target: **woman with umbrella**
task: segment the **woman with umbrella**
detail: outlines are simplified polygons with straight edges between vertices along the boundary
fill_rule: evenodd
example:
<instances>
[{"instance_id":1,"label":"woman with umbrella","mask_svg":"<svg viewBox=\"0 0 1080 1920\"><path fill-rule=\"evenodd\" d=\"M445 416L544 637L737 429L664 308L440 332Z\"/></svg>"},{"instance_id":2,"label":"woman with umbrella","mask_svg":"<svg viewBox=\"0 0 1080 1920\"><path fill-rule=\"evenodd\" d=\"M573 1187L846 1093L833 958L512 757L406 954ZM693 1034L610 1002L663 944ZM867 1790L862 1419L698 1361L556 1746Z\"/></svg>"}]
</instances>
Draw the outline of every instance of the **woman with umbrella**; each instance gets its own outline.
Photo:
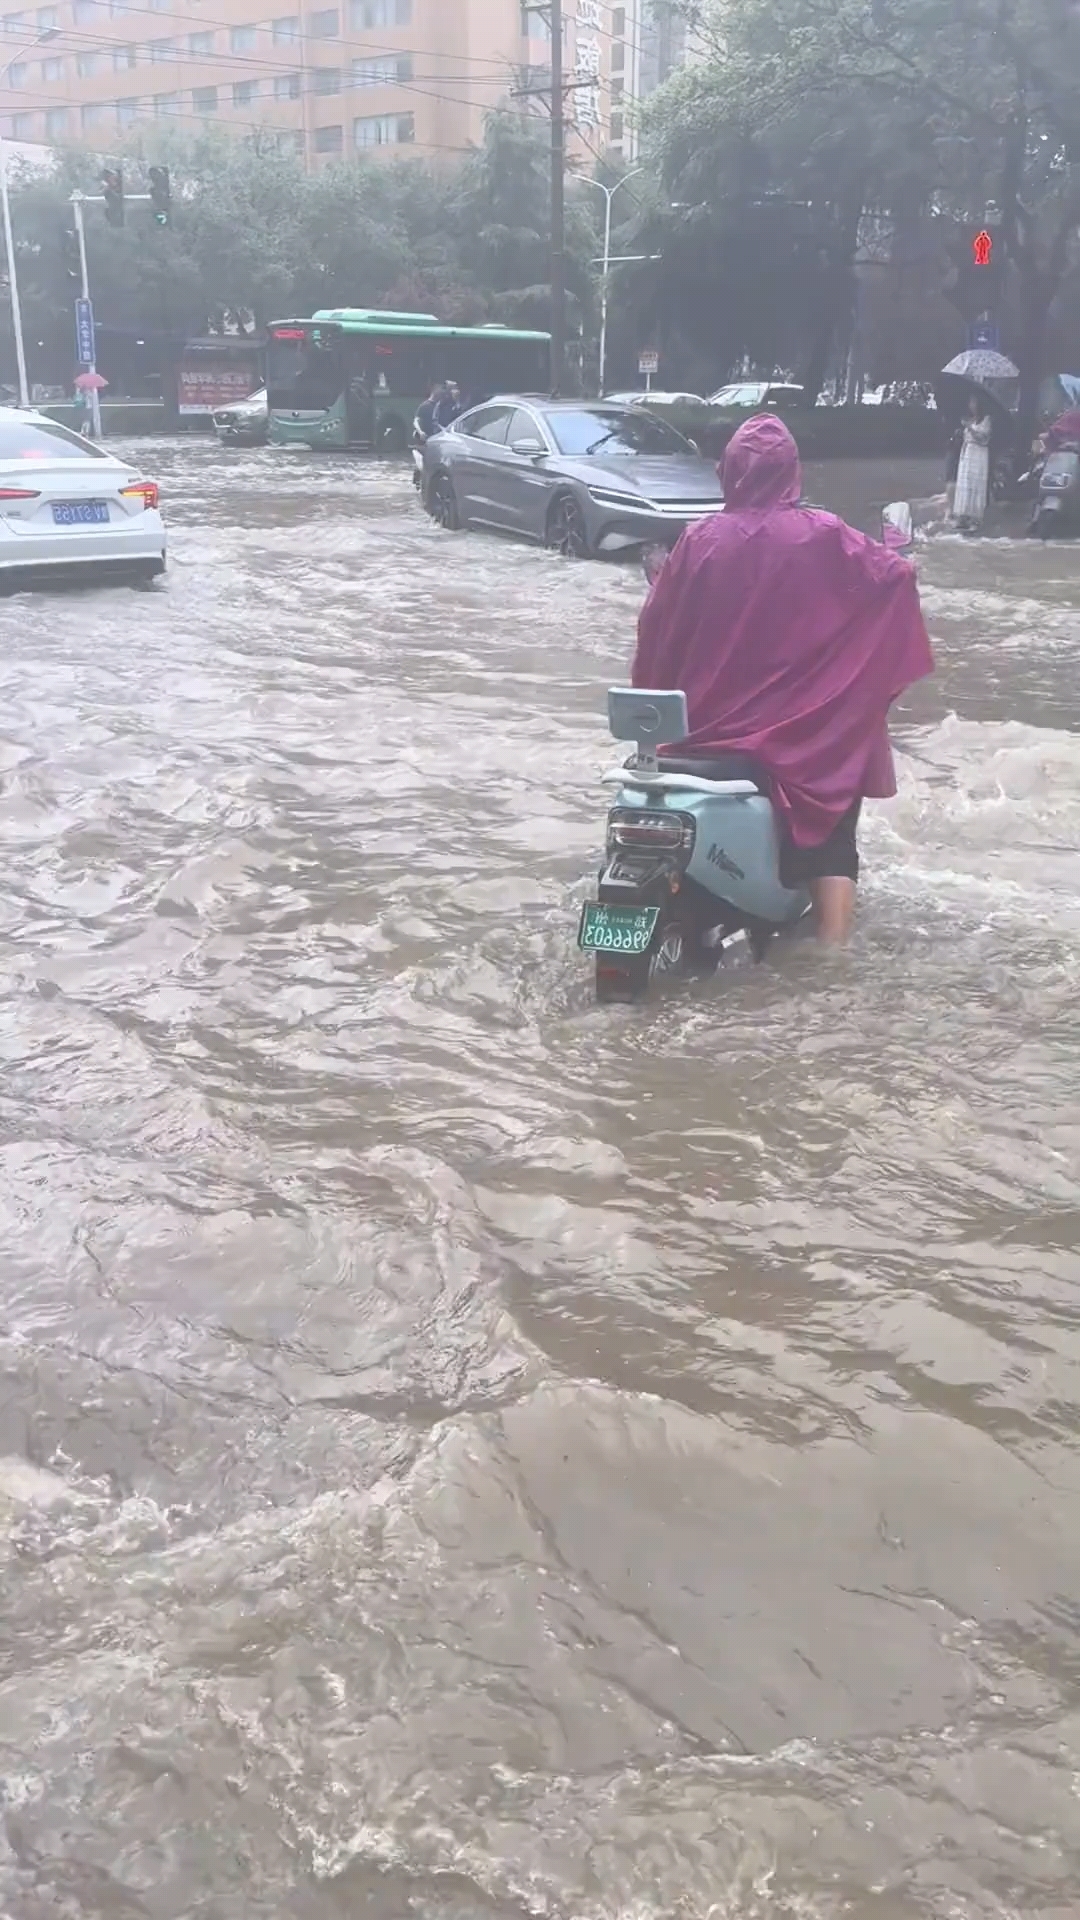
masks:
<instances>
[{"instance_id":1,"label":"woman with umbrella","mask_svg":"<svg viewBox=\"0 0 1080 1920\"><path fill-rule=\"evenodd\" d=\"M1003 462L1012 442L1014 421L1008 405L1018 377L1014 364L991 349L971 349L952 360L935 381L935 399L940 410L958 424L950 445L947 479L949 493L950 517L970 531L976 529L985 517L991 486L992 465Z\"/></svg>"},{"instance_id":2,"label":"woman with umbrella","mask_svg":"<svg viewBox=\"0 0 1080 1920\"><path fill-rule=\"evenodd\" d=\"M969 400L963 424L963 436L958 465L952 517L957 525L967 531L977 530L985 516L989 496L991 420L989 406L985 399L974 393Z\"/></svg>"}]
</instances>

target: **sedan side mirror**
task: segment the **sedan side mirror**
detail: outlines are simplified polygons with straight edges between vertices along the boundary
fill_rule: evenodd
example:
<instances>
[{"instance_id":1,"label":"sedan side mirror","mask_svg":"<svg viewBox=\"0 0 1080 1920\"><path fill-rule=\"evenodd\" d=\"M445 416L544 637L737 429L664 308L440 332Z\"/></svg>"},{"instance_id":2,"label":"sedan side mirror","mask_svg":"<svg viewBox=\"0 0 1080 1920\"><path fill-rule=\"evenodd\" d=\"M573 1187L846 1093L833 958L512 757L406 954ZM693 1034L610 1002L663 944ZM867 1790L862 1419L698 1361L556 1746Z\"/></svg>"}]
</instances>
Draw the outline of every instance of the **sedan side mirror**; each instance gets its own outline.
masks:
<instances>
[{"instance_id":1,"label":"sedan side mirror","mask_svg":"<svg viewBox=\"0 0 1080 1920\"><path fill-rule=\"evenodd\" d=\"M534 438L520 438L511 443L511 451L516 455L526 458L536 458L544 455L547 450L541 441Z\"/></svg>"}]
</instances>

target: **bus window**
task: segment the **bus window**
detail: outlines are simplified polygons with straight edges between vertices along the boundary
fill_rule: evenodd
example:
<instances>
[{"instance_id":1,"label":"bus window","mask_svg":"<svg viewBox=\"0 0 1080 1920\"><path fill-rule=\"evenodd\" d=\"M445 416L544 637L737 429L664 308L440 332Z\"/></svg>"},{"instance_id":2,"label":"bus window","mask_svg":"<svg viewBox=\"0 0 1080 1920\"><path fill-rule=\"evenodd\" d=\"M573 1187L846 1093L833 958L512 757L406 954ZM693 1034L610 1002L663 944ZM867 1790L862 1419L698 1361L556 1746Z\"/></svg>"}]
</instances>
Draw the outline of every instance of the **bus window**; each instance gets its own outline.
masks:
<instances>
[{"instance_id":1,"label":"bus window","mask_svg":"<svg viewBox=\"0 0 1080 1920\"><path fill-rule=\"evenodd\" d=\"M270 332L267 355L267 380L269 405L273 409L322 410L333 406L343 389L337 334L328 328L306 329L284 327Z\"/></svg>"}]
</instances>

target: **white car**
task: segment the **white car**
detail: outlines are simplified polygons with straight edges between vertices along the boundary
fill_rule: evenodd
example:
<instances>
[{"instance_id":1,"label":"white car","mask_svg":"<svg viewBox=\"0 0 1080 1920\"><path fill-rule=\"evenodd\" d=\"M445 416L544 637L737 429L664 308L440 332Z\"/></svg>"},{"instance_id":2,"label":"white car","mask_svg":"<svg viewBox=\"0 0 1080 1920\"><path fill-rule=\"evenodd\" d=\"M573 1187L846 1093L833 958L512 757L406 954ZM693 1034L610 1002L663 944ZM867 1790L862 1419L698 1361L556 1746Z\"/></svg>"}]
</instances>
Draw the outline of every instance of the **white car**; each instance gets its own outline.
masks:
<instances>
[{"instance_id":1,"label":"white car","mask_svg":"<svg viewBox=\"0 0 1080 1920\"><path fill-rule=\"evenodd\" d=\"M783 404L796 405L802 402L805 390L799 385L782 382L746 381L729 383L709 396L709 405L727 408L761 409Z\"/></svg>"},{"instance_id":2,"label":"white car","mask_svg":"<svg viewBox=\"0 0 1080 1920\"><path fill-rule=\"evenodd\" d=\"M630 406L635 405L673 405L702 406L706 404L703 396L694 393L656 390L652 389L604 395L605 402Z\"/></svg>"},{"instance_id":3,"label":"white car","mask_svg":"<svg viewBox=\"0 0 1080 1920\"><path fill-rule=\"evenodd\" d=\"M0 408L0 592L67 578L148 581L164 570L166 545L157 484L95 441L83 438L41 413Z\"/></svg>"}]
</instances>

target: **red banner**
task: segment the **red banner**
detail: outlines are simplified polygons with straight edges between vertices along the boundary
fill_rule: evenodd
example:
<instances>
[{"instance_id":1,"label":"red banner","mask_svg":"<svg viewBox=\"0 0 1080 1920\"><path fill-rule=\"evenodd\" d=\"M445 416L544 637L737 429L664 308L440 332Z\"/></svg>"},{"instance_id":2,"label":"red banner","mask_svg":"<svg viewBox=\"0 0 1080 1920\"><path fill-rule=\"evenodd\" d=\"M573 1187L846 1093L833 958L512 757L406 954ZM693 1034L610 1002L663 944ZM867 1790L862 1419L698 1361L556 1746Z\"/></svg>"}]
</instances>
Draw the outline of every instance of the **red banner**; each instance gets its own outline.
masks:
<instances>
[{"instance_id":1,"label":"red banner","mask_svg":"<svg viewBox=\"0 0 1080 1920\"><path fill-rule=\"evenodd\" d=\"M178 410L181 415L210 413L243 400L256 390L258 377L254 370L244 365L221 365L191 364L178 369Z\"/></svg>"}]
</instances>

